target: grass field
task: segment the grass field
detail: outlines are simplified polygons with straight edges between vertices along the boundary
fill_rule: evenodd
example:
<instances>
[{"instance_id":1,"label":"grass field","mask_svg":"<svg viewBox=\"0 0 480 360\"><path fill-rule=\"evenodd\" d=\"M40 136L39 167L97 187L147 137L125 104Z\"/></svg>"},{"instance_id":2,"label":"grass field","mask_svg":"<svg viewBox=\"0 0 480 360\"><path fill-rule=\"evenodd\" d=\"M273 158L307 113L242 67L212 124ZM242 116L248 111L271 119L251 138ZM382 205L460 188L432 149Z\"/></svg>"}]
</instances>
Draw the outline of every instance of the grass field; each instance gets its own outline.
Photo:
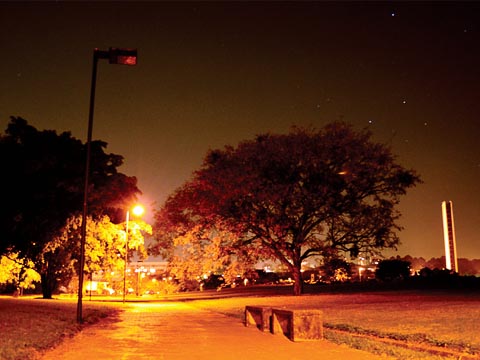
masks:
<instances>
[{"instance_id":1,"label":"grass field","mask_svg":"<svg viewBox=\"0 0 480 360\"><path fill-rule=\"evenodd\" d=\"M57 345L66 337L72 336L82 329L76 322L76 302L63 300L47 300L27 298L0 297L0 360L26 360L38 358L42 352ZM119 309L119 305L85 302L83 308L84 326L88 326L107 316L113 316Z\"/></svg>"},{"instance_id":2,"label":"grass field","mask_svg":"<svg viewBox=\"0 0 480 360\"><path fill-rule=\"evenodd\" d=\"M262 305L280 308L303 309L315 308L323 310L325 331L325 336L329 340L376 353L388 355L400 359L442 359L449 358L480 359L480 293L466 294L438 292L391 292L361 293L304 295L300 297L286 296L270 296L238 297L209 300L192 300L190 304L210 311L219 312L243 321L245 305ZM61 342L63 338L72 336L81 329L75 322L76 301L65 300L16 299L9 297L0 297L0 360L35 359L46 350ZM88 327L100 318L114 315L123 308L121 303L90 302L86 301L84 305L84 318ZM450 357L444 354L436 355L432 352L419 351L382 343L379 339L393 340L406 344L419 344L427 348L445 349L453 352ZM364 335L360 339L356 334Z\"/></svg>"},{"instance_id":3,"label":"grass field","mask_svg":"<svg viewBox=\"0 0 480 360\"><path fill-rule=\"evenodd\" d=\"M406 292L393 292L377 293L364 293L306 295L299 297L286 296L247 298L232 298L214 302L204 301L193 302L197 306L241 319L244 315L245 305L258 305L296 309L306 309L313 308L323 310L326 337L330 340L345 343L365 350L397 356L401 358L433 358L433 353L422 354L396 349L386 345L379 346L377 340L368 341L368 338L398 340L405 345L418 344L422 347L450 350L455 353L451 358L458 358L460 354L465 357L480 357L480 294L466 294ZM361 339L347 335L349 333L368 335ZM347 334L339 334L335 330L346 330Z\"/></svg>"}]
</instances>

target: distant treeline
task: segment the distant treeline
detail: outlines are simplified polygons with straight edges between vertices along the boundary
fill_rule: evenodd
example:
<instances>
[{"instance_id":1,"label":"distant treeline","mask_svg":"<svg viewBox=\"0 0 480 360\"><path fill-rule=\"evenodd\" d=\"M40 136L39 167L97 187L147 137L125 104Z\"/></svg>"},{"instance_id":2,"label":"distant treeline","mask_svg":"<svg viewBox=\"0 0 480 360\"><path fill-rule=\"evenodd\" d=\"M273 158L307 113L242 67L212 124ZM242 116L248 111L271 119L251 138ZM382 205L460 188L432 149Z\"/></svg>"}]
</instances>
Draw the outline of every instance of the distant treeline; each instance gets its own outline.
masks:
<instances>
[{"instance_id":1,"label":"distant treeline","mask_svg":"<svg viewBox=\"0 0 480 360\"><path fill-rule=\"evenodd\" d=\"M413 257L408 255L403 257L398 256L396 257L392 257L389 259L393 260L393 259L406 261L411 264L411 268L418 273L421 269L428 268L433 270L436 269L445 269L445 256L437 258L432 258L429 260L427 260L422 257ZM474 259L458 258L458 273L461 275L480 275L480 259Z\"/></svg>"}]
</instances>

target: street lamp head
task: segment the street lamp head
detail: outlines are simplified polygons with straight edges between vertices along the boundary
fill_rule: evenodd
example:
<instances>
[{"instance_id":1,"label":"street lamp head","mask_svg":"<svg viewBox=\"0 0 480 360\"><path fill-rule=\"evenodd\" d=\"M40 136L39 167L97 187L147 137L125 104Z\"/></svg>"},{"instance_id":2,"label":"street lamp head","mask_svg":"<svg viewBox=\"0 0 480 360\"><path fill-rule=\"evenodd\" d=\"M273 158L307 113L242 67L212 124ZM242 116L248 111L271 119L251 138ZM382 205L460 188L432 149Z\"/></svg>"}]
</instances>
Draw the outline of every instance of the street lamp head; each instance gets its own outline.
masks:
<instances>
[{"instance_id":1,"label":"street lamp head","mask_svg":"<svg viewBox=\"0 0 480 360\"><path fill-rule=\"evenodd\" d=\"M143 215L145 211L144 207L141 205L137 205L133 207L132 212L134 215L138 217Z\"/></svg>"},{"instance_id":2,"label":"street lamp head","mask_svg":"<svg viewBox=\"0 0 480 360\"><path fill-rule=\"evenodd\" d=\"M109 49L108 53L109 57L109 63L112 64L135 65L137 64L137 49L110 48Z\"/></svg>"}]
</instances>

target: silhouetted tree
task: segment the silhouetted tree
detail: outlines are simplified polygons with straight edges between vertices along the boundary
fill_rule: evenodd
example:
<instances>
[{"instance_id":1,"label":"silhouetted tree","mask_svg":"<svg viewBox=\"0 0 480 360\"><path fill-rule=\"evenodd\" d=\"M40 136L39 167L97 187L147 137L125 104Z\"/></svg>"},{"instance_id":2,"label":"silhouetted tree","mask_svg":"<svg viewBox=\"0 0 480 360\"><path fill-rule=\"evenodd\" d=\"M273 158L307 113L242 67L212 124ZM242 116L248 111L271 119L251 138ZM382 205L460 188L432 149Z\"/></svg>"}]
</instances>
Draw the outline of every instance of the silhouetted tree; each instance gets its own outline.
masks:
<instances>
[{"instance_id":1,"label":"silhouetted tree","mask_svg":"<svg viewBox=\"0 0 480 360\"><path fill-rule=\"evenodd\" d=\"M68 253L59 253L60 249L56 246L54 252L44 252L51 242L62 237L63 229L68 219L81 213L82 207L86 146L66 132L59 134L52 130L39 131L22 118L12 117L4 135L0 135L0 160L4 168L0 180L0 188L2 192L2 205L0 209L0 253L13 252L33 261L42 278L42 288L46 298L51 297L54 288L64 269L63 263L75 260L77 256L75 245L71 243L71 249L65 249ZM104 214L117 221L121 221L119 214L125 214L126 204L131 204L140 192L136 185L136 179L117 172L124 159L119 155L105 153L106 143L95 140L92 144L90 193L89 198L89 213L95 219Z\"/></svg>"},{"instance_id":2,"label":"silhouetted tree","mask_svg":"<svg viewBox=\"0 0 480 360\"><path fill-rule=\"evenodd\" d=\"M406 279L410 276L410 262L398 259L392 259L390 260L384 260L379 263L375 274L376 278L385 281L403 280Z\"/></svg>"},{"instance_id":3,"label":"silhouetted tree","mask_svg":"<svg viewBox=\"0 0 480 360\"><path fill-rule=\"evenodd\" d=\"M183 234L197 225L205 229L220 225L232 234L230 248L243 249L247 248L258 258L277 259L292 273L295 281L294 294L298 295L302 292L301 263L311 256L321 256L339 251L348 252L353 256L363 253L374 253L385 248L394 248L399 242L396 232L401 228L396 222L400 214L395 208L405 191L419 182L419 178L413 170L407 170L397 164L389 148L371 141L371 134L366 131L355 132L349 124L333 123L318 131L313 129L295 129L287 135L258 135L255 140L241 142L236 148L228 146L221 150L213 150L208 153L200 170L196 171L193 178L176 191L168 200L157 216L159 246L168 246L169 237Z\"/></svg>"},{"instance_id":4,"label":"silhouetted tree","mask_svg":"<svg viewBox=\"0 0 480 360\"><path fill-rule=\"evenodd\" d=\"M439 258L432 258L426 263L426 267L427 267L431 269L444 269L446 265L446 263L445 256L443 256Z\"/></svg>"},{"instance_id":5,"label":"silhouetted tree","mask_svg":"<svg viewBox=\"0 0 480 360\"><path fill-rule=\"evenodd\" d=\"M344 274L346 278L351 278L351 264L346 261L346 260L334 257L335 258L325 259L323 264L321 268L322 268L325 277L331 281L345 281L337 275L341 274Z\"/></svg>"},{"instance_id":6,"label":"silhouetted tree","mask_svg":"<svg viewBox=\"0 0 480 360\"><path fill-rule=\"evenodd\" d=\"M417 271L418 273L418 271L426 266L426 261L423 257L417 258L418 257L414 257L409 260L405 258L402 260L410 261L411 263L411 268Z\"/></svg>"}]
</instances>

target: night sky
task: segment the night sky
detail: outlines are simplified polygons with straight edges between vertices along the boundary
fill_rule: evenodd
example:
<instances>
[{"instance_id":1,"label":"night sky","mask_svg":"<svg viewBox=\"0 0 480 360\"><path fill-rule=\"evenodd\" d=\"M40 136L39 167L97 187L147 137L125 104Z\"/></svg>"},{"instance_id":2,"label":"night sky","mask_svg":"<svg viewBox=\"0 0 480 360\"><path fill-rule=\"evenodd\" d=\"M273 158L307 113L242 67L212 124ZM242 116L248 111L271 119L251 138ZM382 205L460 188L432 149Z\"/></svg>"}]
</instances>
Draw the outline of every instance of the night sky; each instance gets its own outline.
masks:
<instances>
[{"instance_id":1,"label":"night sky","mask_svg":"<svg viewBox=\"0 0 480 360\"><path fill-rule=\"evenodd\" d=\"M405 195L401 204L403 230L399 252L390 254L421 256L427 259L444 255L441 204L443 200L453 200L459 257L480 258L478 226L480 222L480 149L479 145L480 103L480 3L377 3L284 3L198 3L118 2L78 3L60 2L0 3L0 126L3 133L11 116L21 116L38 129L70 130L75 137L86 140L93 48L123 47L138 48L138 65L134 67L99 63L93 137L108 142L107 151L125 156L125 164L119 170L138 179L144 202L158 206L199 167L208 149L232 145L263 132L286 133L292 125L322 127L333 120L344 120L359 129L367 127L374 133L374 140L390 145L403 166L417 170L425 182Z\"/></svg>"}]
</instances>

